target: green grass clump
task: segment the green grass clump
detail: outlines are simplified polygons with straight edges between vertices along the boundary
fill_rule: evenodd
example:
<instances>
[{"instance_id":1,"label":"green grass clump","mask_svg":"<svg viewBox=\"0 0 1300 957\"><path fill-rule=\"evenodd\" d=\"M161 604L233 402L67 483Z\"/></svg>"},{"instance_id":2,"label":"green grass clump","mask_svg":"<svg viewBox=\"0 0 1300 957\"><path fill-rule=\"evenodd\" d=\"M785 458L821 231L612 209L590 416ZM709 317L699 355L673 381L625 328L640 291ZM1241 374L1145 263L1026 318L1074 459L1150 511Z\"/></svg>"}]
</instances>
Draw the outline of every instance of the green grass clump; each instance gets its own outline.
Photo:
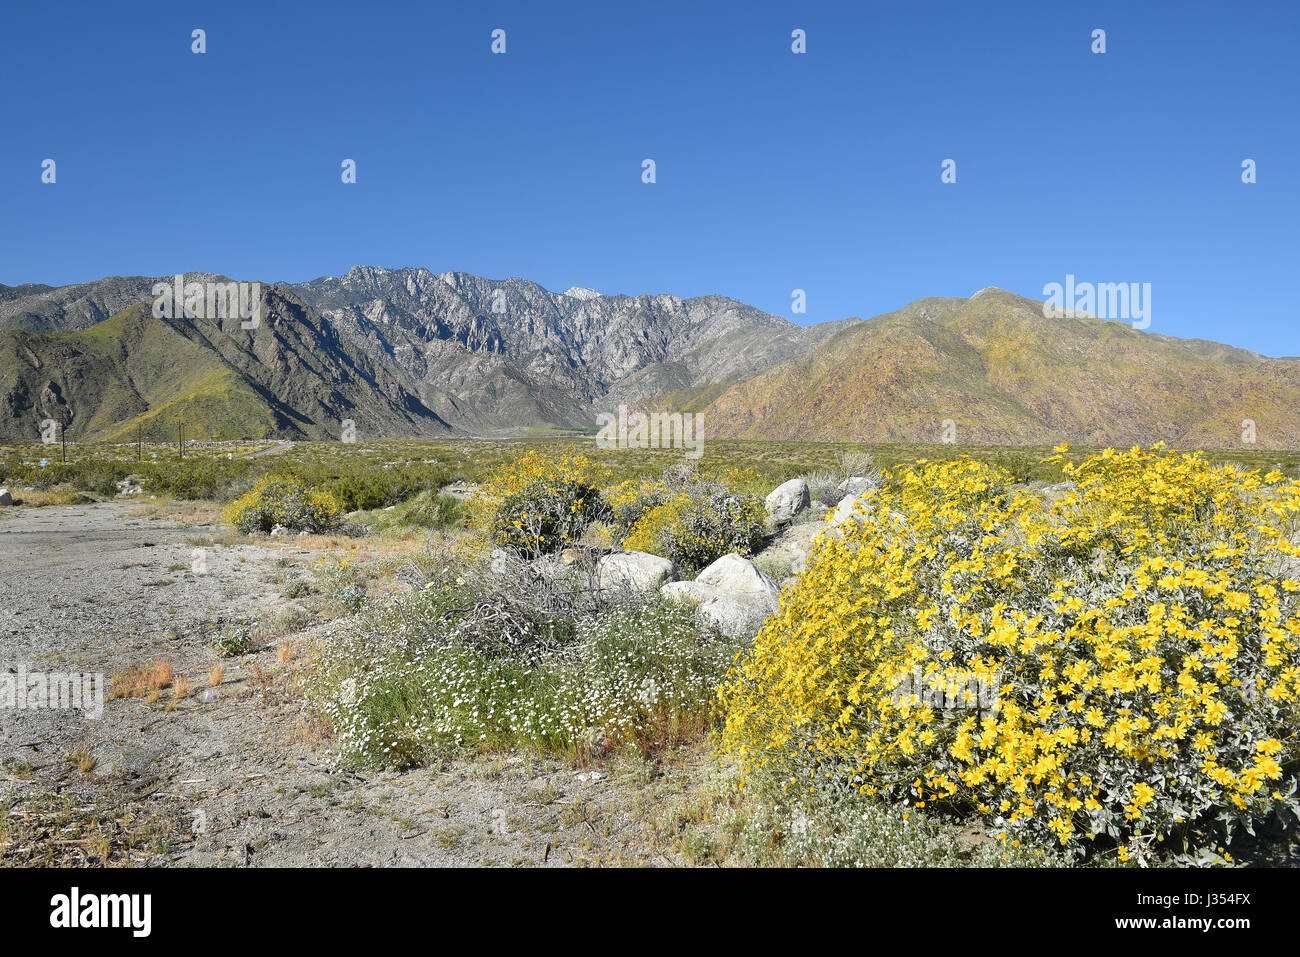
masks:
<instances>
[{"instance_id":1,"label":"green grass clump","mask_svg":"<svg viewBox=\"0 0 1300 957\"><path fill-rule=\"evenodd\" d=\"M742 862L755 866L852 868L857 867L1068 867L1069 861L1054 848L990 839L977 831L941 824L913 810L879 803L811 797L805 800L768 804L753 798L734 819L735 846Z\"/></svg>"}]
</instances>

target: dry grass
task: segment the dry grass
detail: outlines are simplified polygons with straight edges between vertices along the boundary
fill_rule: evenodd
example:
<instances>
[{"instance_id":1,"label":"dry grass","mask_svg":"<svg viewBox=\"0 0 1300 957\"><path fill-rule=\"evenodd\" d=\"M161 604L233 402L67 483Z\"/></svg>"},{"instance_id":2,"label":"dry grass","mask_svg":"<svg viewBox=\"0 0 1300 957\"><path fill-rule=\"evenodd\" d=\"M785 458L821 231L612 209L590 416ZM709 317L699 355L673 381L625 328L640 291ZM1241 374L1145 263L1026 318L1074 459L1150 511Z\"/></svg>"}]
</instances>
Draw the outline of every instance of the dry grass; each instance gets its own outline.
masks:
<instances>
[{"instance_id":1,"label":"dry grass","mask_svg":"<svg viewBox=\"0 0 1300 957\"><path fill-rule=\"evenodd\" d=\"M68 753L67 758L81 773L86 774L90 773L97 764L97 760L86 745L75 749Z\"/></svg>"},{"instance_id":2,"label":"dry grass","mask_svg":"<svg viewBox=\"0 0 1300 957\"><path fill-rule=\"evenodd\" d=\"M150 687L156 690L164 688L173 682L173 668L170 662L164 659L157 662L149 673Z\"/></svg>"},{"instance_id":3,"label":"dry grass","mask_svg":"<svg viewBox=\"0 0 1300 957\"><path fill-rule=\"evenodd\" d=\"M176 521L186 524L218 524L220 517L220 507L215 503L165 498L138 501L136 508L131 509L128 515L141 518Z\"/></svg>"},{"instance_id":4,"label":"dry grass","mask_svg":"<svg viewBox=\"0 0 1300 957\"><path fill-rule=\"evenodd\" d=\"M0 806L0 866L80 867L131 866L151 863L156 856L168 853L177 840L186 838L185 816L178 802L166 797L142 803L126 801L103 793L35 794Z\"/></svg>"},{"instance_id":5,"label":"dry grass","mask_svg":"<svg viewBox=\"0 0 1300 957\"><path fill-rule=\"evenodd\" d=\"M225 666L221 664L217 664L210 670L208 678L208 687L215 688L221 684L225 674Z\"/></svg>"},{"instance_id":6,"label":"dry grass","mask_svg":"<svg viewBox=\"0 0 1300 957\"><path fill-rule=\"evenodd\" d=\"M39 507L84 504L94 501L94 499L74 489L65 487L57 487L52 489L44 490L33 489L18 491L13 491L15 505L26 507Z\"/></svg>"},{"instance_id":7,"label":"dry grass","mask_svg":"<svg viewBox=\"0 0 1300 957\"><path fill-rule=\"evenodd\" d=\"M110 676L110 700L118 698L144 698L150 702L158 700L160 691L173 683L174 677L172 665L168 660L160 660L149 666L134 665L126 669L115 672Z\"/></svg>"}]
</instances>

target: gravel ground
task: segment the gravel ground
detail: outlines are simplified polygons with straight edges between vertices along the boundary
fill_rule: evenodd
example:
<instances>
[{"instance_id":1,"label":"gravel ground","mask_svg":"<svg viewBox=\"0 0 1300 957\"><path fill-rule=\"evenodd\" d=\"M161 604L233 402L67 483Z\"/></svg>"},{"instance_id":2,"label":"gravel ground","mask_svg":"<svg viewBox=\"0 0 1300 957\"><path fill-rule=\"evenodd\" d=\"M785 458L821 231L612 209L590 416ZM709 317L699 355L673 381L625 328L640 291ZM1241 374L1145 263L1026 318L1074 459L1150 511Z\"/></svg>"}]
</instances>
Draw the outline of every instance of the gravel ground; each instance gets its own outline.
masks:
<instances>
[{"instance_id":1,"label":"gravel ground","mask_svg":"<svg viewBox=\"0 0 1300 957\"><path fill-rule=\"evenodd\" d=\"M285 565L305 566L318 554L294 545L221 544L212 525L180 522L139 504L104 503L0 511L0 565L4 578L0 625L0 669L105 674L166 659L193 690L180 699L108 698L98 720L76 710L0 709L0 863L142 863L211 866L676 864L683 861L661 845L673 843L661 822L671 802L693 792L707 771L698 753L669 766L622 759L608 767L586 769L513 754L404 773L337 769L291 685L300 664L282 661L274 646L222 661L210 647L210 626L219 621L261 619L283 605L276 582ZM208 688L209 670L220 661L227 669L219 688ZM324 641L338 621L314 626Z\"/></svg>"}]
</instances>

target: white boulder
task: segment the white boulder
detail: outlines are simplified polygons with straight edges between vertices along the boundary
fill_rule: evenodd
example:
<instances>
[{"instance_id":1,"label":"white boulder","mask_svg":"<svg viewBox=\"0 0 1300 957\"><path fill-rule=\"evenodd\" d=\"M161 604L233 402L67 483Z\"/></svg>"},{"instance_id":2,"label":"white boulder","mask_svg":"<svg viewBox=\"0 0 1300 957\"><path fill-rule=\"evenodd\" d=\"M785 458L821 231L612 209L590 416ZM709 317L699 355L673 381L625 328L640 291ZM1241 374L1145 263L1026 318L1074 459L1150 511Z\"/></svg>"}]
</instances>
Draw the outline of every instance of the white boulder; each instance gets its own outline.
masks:
<instances>
[{"instance_id":1,"label":"white boulder","mask_svg":"<svg viewBox=\"0 0 1300 957\"><path fill-rule=\"evenodd\" d=\"M1048 485L1040 489L1040 494L1044 496L1050 504L1064 498L1071 493L1077 491L1077 485L1072 481L1066 481L1052 485Z\"/></svg>"},{"instance_id":2,"label":"white boulder","mask_svg":"<svg viewBox=\"0 0 1300 957\"><path fill-rule=\"evenodd\" d=\"M848 494L841 500L828 520L831 526L839 526L850 520L857 511L860 503L865 506L865 501L875 492L873 487L858 495Z\"/></svg>"},{"instance_id":3,"label":"white boulder","mask_svg":"<svg viewBox=\"0 0 1300 957\"><path fill-rule=\"evenodd\" d=\"M878 483L871 477L848 477L837 486L837 490L844 495L859 497L869 490L873 490L878 487Z\"/></svg>"},{"instance_id":4,"label":"white boulder","mask_svg":"<svg viewBox=\"0 0 1300 957\"><path fill-rule=\"evenodd\" d=\"M774 580L756 567L754 563L733 552L718 559L701 572L693 582L670 582L661 587L661 594L668 599L695 605L697 615L705 624L716 628L725 635L735 637L756 634L764 621L778 611L780 589Z\"/></svg>"},{"instance_id":5,"label":"white boulder","mask_svg":"<svg viewBox=\"0 0 1300 957\"><path fill-rule=\"evenodd\" d=\"M12 495L8 489L4 488L0 488L0 506L11 506L14 504Z\"/></svg>"},{"instance_id":6,"label":"white boulder","mask_svg":"<svg viewBox=\"0 0 1300 957\"><path fill-rule=\"evenodd\" d=\"M802 478L796 478L783 483L766 496L765 503L770 523L777 526L787 524L792 521L795 516L808 507L811 501L809 487Z\"/></svg>"},{"instance_id":7,"label":"white boulder","mask_svg":"<svg viewBox=\"0 0 1300 957\"><path fill-rule=\"evenodd\" d=\"M601 589L632 589L640 591L654 591L674 578L676 570L673 562L665 558L641 551L627 551L604 556L597 562L597 579Z\"/></svg>"}]
</instances>

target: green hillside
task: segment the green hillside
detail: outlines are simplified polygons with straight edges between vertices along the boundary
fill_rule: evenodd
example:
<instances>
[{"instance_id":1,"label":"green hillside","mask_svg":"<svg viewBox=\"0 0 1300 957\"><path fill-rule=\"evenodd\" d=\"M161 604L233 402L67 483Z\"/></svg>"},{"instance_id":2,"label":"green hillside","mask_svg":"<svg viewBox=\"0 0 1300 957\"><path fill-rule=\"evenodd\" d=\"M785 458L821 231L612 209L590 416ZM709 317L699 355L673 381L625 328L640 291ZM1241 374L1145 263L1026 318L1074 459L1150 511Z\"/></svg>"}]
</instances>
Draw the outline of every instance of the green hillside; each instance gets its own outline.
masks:
<instances>
[{"instance_id":1,"label":"green hillside","mask_svg":"<svg viewBox=\"0 0 1300 957\"><path fill-rule=\"evenodd\" d=\"M140 433L150 440L171 440L183 424L185 437L200 440L277 437L322 439L339 438L344 419L354 420L359 434L446 434L448 426L386 374L336 341L320 317L275 288L263 291L263 321L257 329L243 330L238 319L158 319L148 303L140 303L86 329L62 334L0 329L0 438L28 440L38 437L43 419L66 424L68 434L80 441L125 441Z\"/></svg>"}]
</instances>

